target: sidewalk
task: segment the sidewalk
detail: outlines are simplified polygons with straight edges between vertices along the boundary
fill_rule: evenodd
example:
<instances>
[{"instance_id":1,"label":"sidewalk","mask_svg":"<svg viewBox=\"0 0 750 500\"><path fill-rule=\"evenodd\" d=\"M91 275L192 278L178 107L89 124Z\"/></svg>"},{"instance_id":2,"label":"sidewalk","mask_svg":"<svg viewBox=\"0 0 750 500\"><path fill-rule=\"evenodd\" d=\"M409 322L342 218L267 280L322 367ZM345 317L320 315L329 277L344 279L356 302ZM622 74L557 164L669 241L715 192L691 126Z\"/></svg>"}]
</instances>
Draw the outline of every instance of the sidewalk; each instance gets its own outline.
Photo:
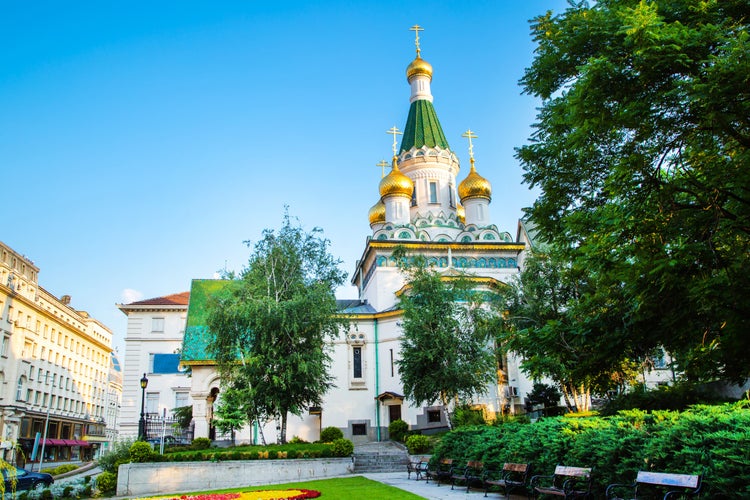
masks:
<instances>
[{"instance_id":1,"label":"sidewalk","mask_svg":"<svg viewBox=\"0 0 750 500\"><path fill-rule=\"evenodd\" d=\"M366 478L386 484L412 493L428 500L461 500L468 499L479 500L484 498L484 491L477 489L473 489L467 494L465 486L452 490L449 484L442 483L438 486L434 481L428 483L424 480L415 481L413 474L411 479L407 479L406 471L403 472L369 473L360 474ZM503 495L496 493L490 493L487 498L498 499L503 499ZM525 496L510 495L510 500L518 500L525 499Z\"/></svg>"}]
</instances>

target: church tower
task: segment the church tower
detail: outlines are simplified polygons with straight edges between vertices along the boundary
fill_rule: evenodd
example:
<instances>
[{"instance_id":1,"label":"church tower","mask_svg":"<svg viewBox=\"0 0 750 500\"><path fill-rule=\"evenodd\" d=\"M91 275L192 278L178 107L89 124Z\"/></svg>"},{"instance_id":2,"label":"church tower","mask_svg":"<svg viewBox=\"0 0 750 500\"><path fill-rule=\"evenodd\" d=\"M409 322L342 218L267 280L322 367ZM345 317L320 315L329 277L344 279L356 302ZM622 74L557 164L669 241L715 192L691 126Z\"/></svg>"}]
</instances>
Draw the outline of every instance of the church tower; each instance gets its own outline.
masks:
<instances>
[{"instance_id":1,"label":"church tower","mask_svg":"<svg viewBox=\"0 0 750 500\"><path fill-rule=\"evenodd\" d=\"M396 305L395 292L403 286L403 280L391 255L393 247L405 244L410 252L425 255L432 266L442 271L459 268L479 276L489 274L498 279L517 270L517 255L522 246L514 242L508 232L500 232L492 222L490 213L491 183L477 172L472 140L478 136L469 129L463 136L469 140L470 172L459 184L460 161L455 151L450 147L434 106L431 86L433 75L433 66L422 58L419 33L423 28L416 26L409 28L415 32L416 57L406 67L406 78L410 88L408 115L402 133L394 126L387 133L393 135L393 155L390 173L382 177L379 186L379 198L369 211L369 221L372 232L362 259L358 263L351 282L359 289L360 300L366 300L379 311ZM395 138L402 134L400 146Z\"/></svg>"}]
</instances>

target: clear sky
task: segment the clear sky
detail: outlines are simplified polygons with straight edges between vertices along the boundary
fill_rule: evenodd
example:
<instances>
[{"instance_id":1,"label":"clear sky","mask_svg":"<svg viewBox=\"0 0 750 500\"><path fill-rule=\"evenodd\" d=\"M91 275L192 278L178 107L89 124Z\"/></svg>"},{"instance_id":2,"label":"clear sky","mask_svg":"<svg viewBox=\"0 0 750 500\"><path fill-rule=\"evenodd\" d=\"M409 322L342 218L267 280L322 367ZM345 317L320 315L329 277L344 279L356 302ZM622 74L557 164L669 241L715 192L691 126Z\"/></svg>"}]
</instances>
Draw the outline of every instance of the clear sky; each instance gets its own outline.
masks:
<instances>
[{"instance_id":1,"label":"clear sky","mask_svg":"<svg viewBox=\"0 0 750 500\"><path fill-rule=\"evenodd\" d=\"M468 147L461 134L470 128L478 134L474 147L477 170L493 184L491 215L500 229L515 235L522 207L531 205L536 194L522 183L522 172L513 149L528 142L539 102L521 92L518 81L534 55L528 20L548 10L559 12L567 5L563 0L418 2L317 1L313 2L261 1L211 2L1 2L0 9L0 174L3 195L0 240L37 264L40 285L55 295L71 294L73 308L85 310L111 328L122 357L127 318L114 305L189 290L191 278L209 278L222 268L241 270L251 252L242 241L257 241L263 228L279 228L285 204L306 228L321 227L350 276L369 236L368 209L378 200L379 160L391 158L390 126L404 127L409 107L405 69L415 55L413 24L421 24L422 57L433 65L434 104L448 141L463 163L459 181L468 173ZM337 293L342 298L356 298L356 290L349 286Z\"/></svg>"}]
</instances>

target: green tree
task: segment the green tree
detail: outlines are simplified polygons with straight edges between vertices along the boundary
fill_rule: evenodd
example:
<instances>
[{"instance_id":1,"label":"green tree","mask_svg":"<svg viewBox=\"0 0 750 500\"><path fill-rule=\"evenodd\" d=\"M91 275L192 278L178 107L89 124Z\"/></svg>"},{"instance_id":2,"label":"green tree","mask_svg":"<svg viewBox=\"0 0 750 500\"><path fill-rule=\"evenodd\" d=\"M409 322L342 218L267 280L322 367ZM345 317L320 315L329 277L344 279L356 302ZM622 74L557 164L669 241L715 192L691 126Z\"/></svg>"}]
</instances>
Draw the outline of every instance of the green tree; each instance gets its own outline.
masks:
<instances>
[{"instance_id":1,"label":"green tree","mask_svg":"<svg viewBox=\"0 0 750 500\"><path fill-rule=\"evenodd\" d=\"M208 349L214 355L224 386L244 389L241 393L246 400L244 407L248 418L273 418L279 421L279 442L286 442L287 414L301 415L309 406L320 406L324 393L334 384L328 369L331 363L330 345L345 322L338 314L334 290L344 282L346 275L338 268L340 262L328 253L329 242L318 228L306 232L285 213L282 226L278 231L264 230L262 239L256 243L246 268L237 276L229 275L233 282L209 304L208 325L213 337Z\"/></svg>"},{"instance_id":2,"label":"green tree","mask_svg":"<svg viewBox=\"0 0 750 500\"><path fill-rule=\"evenodd\" d=\"M235 445L235 430L240 429L247 424L256 420L252 408L248 408L248 404L251 400L247 386L241 382L243 378L235 378L232 383L223 387L218 402L214 404L214 417L213 424L221 433L231 432L232 445Z\"/></svg>"},{"instance_id":3,"label":"green tree","mask_svg":"<svg viewBox=\"0 0 750 500\"><path fill-rule=\"evenodd\" d=\"M403 311L403 336L401 340L401 359L397 362L406 398L418 406L439 401L443 405L447 421L450 427L449 405L484 393L488 384L495 377L496 364L491 331L491 310L485 306L484 293L473 290L474 284L467 276L443 276L427 267L425 259L421 256L407 257L404 248L397 248L393 255L402 263L401 268L408 278L408 290L400 297L399 306Z\"/></svg>"},{"instance_id":4,"label":"green tree","mask_svg":"<svg viewBox=\"0 0 750 500\"><path fill-rule=\"evenodd\" d=\"M600 293L602 285L596 274L572 265L564 255L547 248L547 252L535 251L526 258L523 270L501 291L502 325L498 329L498 340L502 351L515 353L521 357L521 369L535 380L549 378L561 389L568 407L577 411L588 411L591 393L602 393L617 386L619 381L630 375L628 352L611 339L623 330L621 319L608 312L616 308L616 304L608 302L612 292Z\"/></svg>"},{"instance_id":5,"label":"green tree","mask_svg":"<svg viewBox=\"0 0 750 500\"><path fill-rule=\"evenodd\" d=\"M750 287L746 286L750 268L750 86L750 17L746 0L675 1L600 0L592 4L574 1L566 11L555 16L550 12L533 20L532 34L537 46L535 59L521 80L525 92L544 99L531 142L518 150L526 183L542 190L529 212L543 239L564 250L574 266L594 272L600 284L596 298L611 307L610 314L618 316L623 327L604 334L618 351L629 350L633 358L660 345L669 350L688 377L698 379L719 376L739 380L750 374Z\"/></svg>"}]
</instances>

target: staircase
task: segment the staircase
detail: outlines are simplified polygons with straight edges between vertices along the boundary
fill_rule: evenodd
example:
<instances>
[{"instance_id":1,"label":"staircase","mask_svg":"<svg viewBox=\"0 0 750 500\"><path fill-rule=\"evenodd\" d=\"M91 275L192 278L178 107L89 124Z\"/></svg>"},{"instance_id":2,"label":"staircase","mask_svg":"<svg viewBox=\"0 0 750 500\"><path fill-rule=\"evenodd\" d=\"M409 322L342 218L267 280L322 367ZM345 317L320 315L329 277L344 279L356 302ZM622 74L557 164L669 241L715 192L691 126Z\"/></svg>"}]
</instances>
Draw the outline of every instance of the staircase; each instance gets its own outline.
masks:
<instances>
[{"instance_id":1,"label":"staircase","mask_svg":"<svg viewBox=\"0 0 750 500\"><path fill-rule=\"evenodd\" d=\"M406 472L406 465L408 462L408 454L402 445L389 441L383 442L371 442L355 445L354 454L354 473L391 472Z\"/></svg>"}]
</instances>

